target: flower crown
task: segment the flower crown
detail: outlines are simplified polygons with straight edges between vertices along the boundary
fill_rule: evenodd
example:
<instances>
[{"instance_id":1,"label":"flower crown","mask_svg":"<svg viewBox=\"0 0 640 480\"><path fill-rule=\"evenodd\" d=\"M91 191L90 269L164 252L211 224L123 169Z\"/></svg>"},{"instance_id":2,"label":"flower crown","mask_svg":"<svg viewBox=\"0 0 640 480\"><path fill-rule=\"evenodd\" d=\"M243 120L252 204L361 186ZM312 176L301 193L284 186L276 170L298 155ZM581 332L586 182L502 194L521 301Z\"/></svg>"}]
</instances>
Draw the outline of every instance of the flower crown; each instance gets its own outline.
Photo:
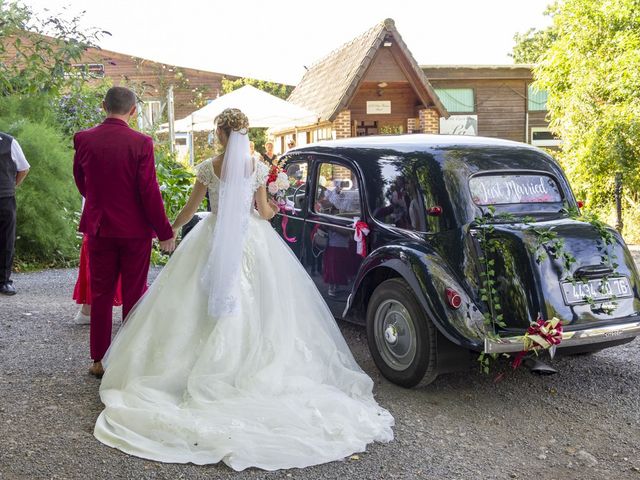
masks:
<instances>
[{"instance_id":1,"label":"flower crown","mask_svg":"<svg viewBox=\"0 0 640 480\"><path fill-rule=\"evenodd\" d=\"M248 129L249 125L249 121L246 115L240 110L236 108L227 108L220 113L216 118L215 122L218 128L228 128L234 131L240 131Z\"/></svg>"}]
</instances>

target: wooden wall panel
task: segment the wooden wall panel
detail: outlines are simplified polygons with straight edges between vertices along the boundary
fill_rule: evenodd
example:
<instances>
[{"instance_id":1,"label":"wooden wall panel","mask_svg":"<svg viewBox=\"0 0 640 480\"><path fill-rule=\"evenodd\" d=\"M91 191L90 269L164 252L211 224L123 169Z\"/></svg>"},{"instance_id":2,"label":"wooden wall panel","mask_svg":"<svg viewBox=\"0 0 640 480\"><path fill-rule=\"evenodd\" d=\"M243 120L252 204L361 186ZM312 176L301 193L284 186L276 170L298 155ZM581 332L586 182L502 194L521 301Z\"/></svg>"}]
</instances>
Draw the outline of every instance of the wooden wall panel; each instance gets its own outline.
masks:
<instances>
[{"instance_id":1,"label":"wooden wall panel","mask_svg":"<svg viewBox=\"0 0 640 480\"><path fill-rule=\"evenodd\" d=\"M110 77L115 85L119 84L131 86L142 92L142 100L158 100L165 101L168 85L174 84L174 95L175 115L176 119L182 118L206 103L207 99L214 100L221 92L223 76L232 80L238 78L233 76L164 64L115 52L90 49L85 55L83 59L85 63L100 63L105 65L105 76Z\"/></svg>"},{"instance_id":2,"label":"wooden wall panel","mask_svg":"<svg viewBox=\"0 0 640 480\"><path fill-rule=\"evenodd\" d=\"M435 88L474 88L476 112L478 118L478 132L480 136L494 137L525 142L527 80L512 79L483 79L479 80L436 80L430 81Z\"/></svg>"},{"instance_id":3,"label":"wooden wall panel","mask_svg":"<svg viewBox=\"0 0 640 480\"><path fill-rule=\"evenodd\" d=\"M386 48L381 48L377 53L366 73L363 79L363 82L388 82L408 82L408 81L392 54L390 49Z\"/></svg>"},{"instance_id":4,"label":"wooden wall panel","mask_svg":"<svg viewBox=\"0 0 640 480\"><path fill-rule=\"evenodd\" d=\"M378 88L376 83L365 83L360 86L353 98L348 108L351 112L352 120L372 122L372 121L393 122L401 121L405 126L407 118L414 118L418 116L416 105L420 105L420 101L413 89L408 83L389 83L387 87L382 89L382 95L378 96ZM391 101L391 114L377 115L370 115L366 114L366 101L379 101L381 100L387 100Z\"/></svg>"}]
</instances>

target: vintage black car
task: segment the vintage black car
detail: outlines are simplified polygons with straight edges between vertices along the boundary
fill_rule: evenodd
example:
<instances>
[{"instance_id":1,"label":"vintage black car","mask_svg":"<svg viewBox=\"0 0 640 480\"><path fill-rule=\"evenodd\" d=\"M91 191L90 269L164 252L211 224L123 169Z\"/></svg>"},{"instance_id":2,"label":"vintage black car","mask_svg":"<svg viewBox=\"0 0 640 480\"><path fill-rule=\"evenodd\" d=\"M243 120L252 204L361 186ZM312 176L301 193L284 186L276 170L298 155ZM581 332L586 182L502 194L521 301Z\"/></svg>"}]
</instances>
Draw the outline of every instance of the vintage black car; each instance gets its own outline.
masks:
<instances>
[{"instance_id":1,"label":"vintage black car","mask_svg":"<svg viewBox=\"0 0 640 480\"><path fill-rule=\"evenodd\" d=\"M639 279L634 262L621 236L613 230L575 219L573 212L580 208L558 163L549 154L528 145L494 138L417 135L365 137L323 142L294 149L286 154L286 169L291 183L284 211L273 219L273 225L306 267L336 318L366 325L369 348L377 366L388 380L406 387L430 383L438 374L468 367L469 352L512 353L523 351L523 336L532 321L559 317L565 327L558 353L584 353L629 342L640 333L640 302ZM495 320L486 293L488 269L493 279L494 299L503 314L495 331L486 324L486 315ZM359 235L368 227L361 253L354 237L357 224ZM493 239L499 244L495 252L485 251Z\"/></svg>"}]
</instances>

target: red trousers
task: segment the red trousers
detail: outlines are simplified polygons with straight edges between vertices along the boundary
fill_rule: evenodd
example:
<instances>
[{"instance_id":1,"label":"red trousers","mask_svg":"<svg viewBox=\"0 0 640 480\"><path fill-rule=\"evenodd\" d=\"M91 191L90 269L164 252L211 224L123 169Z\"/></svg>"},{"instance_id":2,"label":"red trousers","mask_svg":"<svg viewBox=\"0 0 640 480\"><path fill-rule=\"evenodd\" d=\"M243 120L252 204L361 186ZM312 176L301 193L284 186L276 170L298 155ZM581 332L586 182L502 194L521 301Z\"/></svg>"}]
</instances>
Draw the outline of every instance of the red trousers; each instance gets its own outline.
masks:
<instances>
[{"instance_id":1,"label":"red trousers","mask_svg":"<svg viewBox=\"0 0 640 480\"><path fill-rule=\"evenodd\" d=\"M88 242L91 295L90 347L91 358L95 361L101 361L111 343L112 331L112 306L118 278L120 275L122 288L123 320L145 292L152 245L152 239L113 238L94 236L89 236Z\"/></svg>"}]
</instances>

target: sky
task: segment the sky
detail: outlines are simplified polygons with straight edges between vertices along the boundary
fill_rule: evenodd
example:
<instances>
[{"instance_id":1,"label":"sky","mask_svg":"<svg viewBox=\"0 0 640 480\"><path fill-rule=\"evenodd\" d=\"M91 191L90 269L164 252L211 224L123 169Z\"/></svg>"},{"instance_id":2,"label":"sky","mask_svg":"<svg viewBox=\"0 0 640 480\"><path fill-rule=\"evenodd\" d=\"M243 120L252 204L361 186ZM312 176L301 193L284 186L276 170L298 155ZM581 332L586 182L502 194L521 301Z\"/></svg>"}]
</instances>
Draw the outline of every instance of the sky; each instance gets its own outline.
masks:
<instances>
[{"instance_id":1,"label":"sky","mask_svg":"<svg viewBox=\"0 0 640 480\"><path fill-rule=\"evenodd\" d=\"M386 18L394 18L397 29L420 65L447 64L513 64L508 54L513 49L513 35L533 27L542 28L550 24L550 18L543 13L551 0L370 0L366 1L344 0L224 0L21 0L36 12L48 11L69 18L83 12L82 25L107 30L112 34L98 42L102 48L146 58L164 63L240 76L246 76L296 85L303 76L305 68Z\"/></svg>"}]
</instances>

